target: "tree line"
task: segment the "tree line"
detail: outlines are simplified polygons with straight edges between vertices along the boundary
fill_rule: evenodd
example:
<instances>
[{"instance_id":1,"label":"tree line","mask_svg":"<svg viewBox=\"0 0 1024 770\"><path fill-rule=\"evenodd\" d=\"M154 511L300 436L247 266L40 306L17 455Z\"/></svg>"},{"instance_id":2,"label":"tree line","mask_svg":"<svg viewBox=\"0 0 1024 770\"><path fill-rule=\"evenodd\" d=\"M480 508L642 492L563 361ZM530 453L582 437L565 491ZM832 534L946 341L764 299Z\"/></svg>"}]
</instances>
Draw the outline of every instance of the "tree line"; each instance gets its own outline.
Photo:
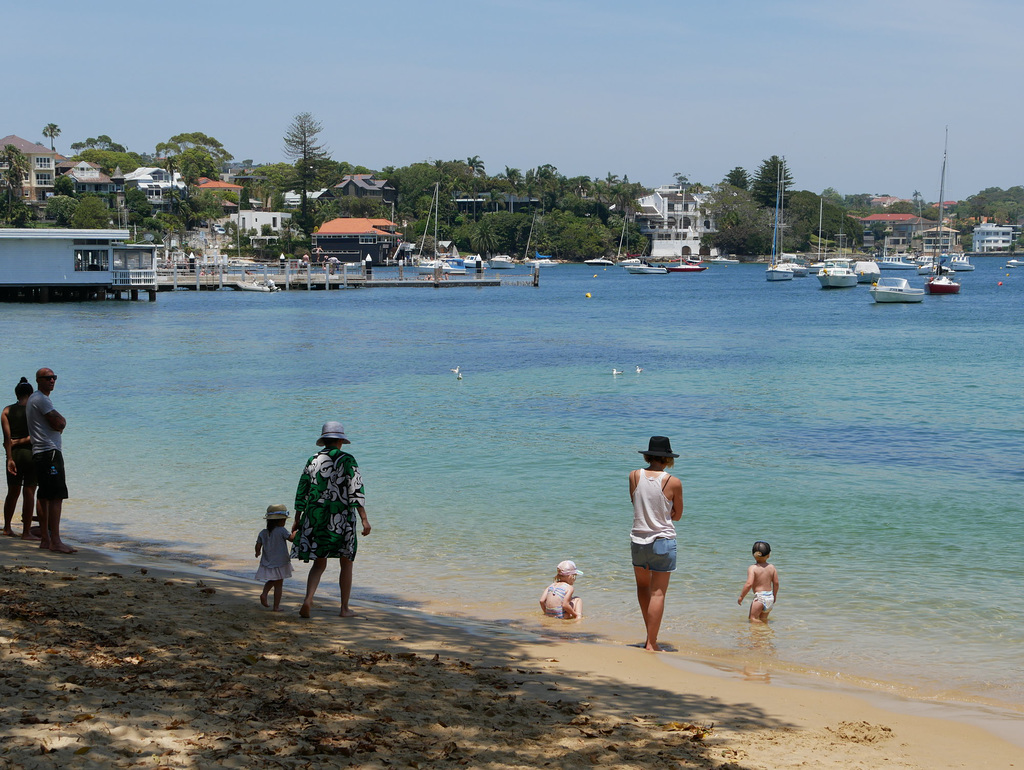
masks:
<instances>
[{"instance_id":1,"label":"tree line","mask_svg":"<svg viewBox=\"0 0 1024 770\"><path fill-rule=\"evenodd\" d=\"M437 218L438 238L453 241L465 252L524 254L528 240L537 251L567 260L613 255L622 248L641 254L649 245L636 222L638 199L651 189L610 172L603 178L563 175L552 163L525 170L505 166L495 174L488 174L482 158L422 161L401 167L389 166L376 170L333 158L321 138L324 126L309 112L296 115L282 137L283 162L255 165L250 158L238 164L247 169L240 194L169 190L166 209L154 213L143 192L130 188L125 193L125 216L131 225L154 234L191 229L201 222L222 217L224 196L246 208L257 199L265 209L282 210L285 192L297 191L300 203L281 246L302 250L317 227L338 215L394 219L406 241L424 243L432 250L433 222L427 222L435 187L440 191ZM704 244L726 253L750 255L769 253L776 217L781 221L782 250L805 251L860 243L863 228L857 217L872 213L869 195L841 195L831 187L819 194L795 188L791 172L784 158L770 156L752 173L737 165L719 183L706 185L677 172L674 179L685 191L700 198L716 229L704 236ZM70 144L75 159L97 163L105 174L128 173L142 166L156 166L180 175L191 188L204 176L215 180L235 159L218 139L200 132L185 132L157 144L152 153L136 153L104 134ZM966 232L979 220L1015 222L1024 215L1024 186L1009 189L989 188L959 203L948 212L953 226ZM72 180L58 176L46 215L60 226L109 226L110 216L98 202L75 194ZM0 202L0 215L6 223L17 226L31 222L32 212L20 198L22 175L28 171L14 146L0 150L5 195ZM350 174L373 174L396 189L397 201L392 207L367 198L315 199L316 191L335 186ZM895 204L885 211L937 219L938 212L915 193L913 202ZM52 146L61 129L52 122L41 130Z\"/></svg>"}]
</instances>

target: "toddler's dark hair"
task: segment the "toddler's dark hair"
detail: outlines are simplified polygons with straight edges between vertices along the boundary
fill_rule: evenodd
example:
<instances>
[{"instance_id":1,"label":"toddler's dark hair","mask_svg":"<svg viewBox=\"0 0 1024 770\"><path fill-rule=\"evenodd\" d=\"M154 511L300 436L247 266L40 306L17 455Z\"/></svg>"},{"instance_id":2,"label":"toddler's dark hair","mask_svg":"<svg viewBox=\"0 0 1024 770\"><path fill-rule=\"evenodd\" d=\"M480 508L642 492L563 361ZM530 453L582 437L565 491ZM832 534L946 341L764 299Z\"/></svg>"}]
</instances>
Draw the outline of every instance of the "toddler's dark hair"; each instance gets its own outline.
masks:
<instances>
[{"instance_id":1,"label":"toddler's dark hair","mask_svg":"<svg viewBox=\"0 0 1024 770\"><path fill-rule=\"evenodd\" d=\"M769 556L771 552L771 545L764 541L756 541L752 548L752 553L755 555Z\"/></svg>"}]
</instances>

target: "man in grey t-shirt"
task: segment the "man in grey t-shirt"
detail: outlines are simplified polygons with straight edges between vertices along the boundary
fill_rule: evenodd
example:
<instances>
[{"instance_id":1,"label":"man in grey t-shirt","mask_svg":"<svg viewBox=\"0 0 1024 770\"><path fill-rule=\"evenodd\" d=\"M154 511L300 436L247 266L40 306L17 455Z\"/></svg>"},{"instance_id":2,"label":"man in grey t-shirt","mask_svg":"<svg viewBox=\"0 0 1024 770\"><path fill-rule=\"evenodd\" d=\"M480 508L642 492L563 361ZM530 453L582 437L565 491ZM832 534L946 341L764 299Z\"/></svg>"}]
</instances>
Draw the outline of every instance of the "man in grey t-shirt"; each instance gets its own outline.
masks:
<instances>
[{"instance_id":1,"label":"man in grey t-shirt","mask_svg":"<svg viewBox=\"0 0 1024 770\"><path fill-rule=\"evenodd\" d=\"M40 524L40 548L62 553L73 553L77 550L61 541L59 530L63 500L68 497L62 452L62 433L66 425L66 419L54 408L49 396L53 390L57 377L51 369L44 367L36 372L37 391L29 397L26 408L26 414L39 486L37 496L41 509Z\"/></svg>"}]
</instances>

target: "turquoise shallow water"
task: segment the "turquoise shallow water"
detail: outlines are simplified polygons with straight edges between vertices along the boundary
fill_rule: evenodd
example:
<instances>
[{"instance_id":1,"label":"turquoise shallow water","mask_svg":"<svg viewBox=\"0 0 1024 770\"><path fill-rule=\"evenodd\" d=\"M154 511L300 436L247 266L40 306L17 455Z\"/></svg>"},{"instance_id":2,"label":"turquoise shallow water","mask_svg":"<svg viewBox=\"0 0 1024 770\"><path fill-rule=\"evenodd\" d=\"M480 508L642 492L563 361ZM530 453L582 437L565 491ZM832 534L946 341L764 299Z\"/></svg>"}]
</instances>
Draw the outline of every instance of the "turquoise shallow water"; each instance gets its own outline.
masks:
<instances>
[{"instance_id":1,"label":"turquoise shallow water","mask_svg":"<svg viewBox=\"0 0 1024 770\"><path fill-rule=\"evenodd\" d=\"M161 294L157 302L2 307L0 385L47 364L60 374L53 401L69 420L65 443L72 496L64 514L69 540L184 557L244 575L256 570L251 549L267 503L292 501L297 476L325 419L342 419L365 477L373 534L360 544L355 596L541 628L535 601L561 559L574 558L587 575L577 583L588 617L572 633L634 642L643 638L628 556L629 503L625 477L652 433L672 437L687 504L679 527L680 569L672 578L662 639L676 649L698 651L755 668L794 668L932 697L983 699L1024 706L1024 665L1018 652L1024 626L1018 608L1024 420L1018 407L1024 334L1024 271L1001 270L1002 261L983 259L958 297L929 297L920 305L875 306L865 288L822 292L813 278L769 285L760 266L716 266L699 275L629 276L618 270L565 265L544 270L540 288L367 290L266 295L236 292ZM755 539L771 541L783 588L769 629L750 629L736 600Z\"/></svg>"}]
</instances>

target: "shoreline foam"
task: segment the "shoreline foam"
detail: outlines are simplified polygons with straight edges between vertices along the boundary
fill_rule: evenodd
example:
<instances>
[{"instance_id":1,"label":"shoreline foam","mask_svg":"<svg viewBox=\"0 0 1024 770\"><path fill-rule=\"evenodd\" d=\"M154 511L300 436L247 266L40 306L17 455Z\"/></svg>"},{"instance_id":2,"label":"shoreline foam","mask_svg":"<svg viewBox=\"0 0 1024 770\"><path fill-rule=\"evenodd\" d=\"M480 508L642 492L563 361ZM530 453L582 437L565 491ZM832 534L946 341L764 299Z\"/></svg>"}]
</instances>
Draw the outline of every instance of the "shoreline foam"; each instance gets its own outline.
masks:
<instances>
[{"instance_id":1,"label":"shoreline foam","mask_svg":"<svg viewBox=\"0 0 1024 770\"><path fill-rule=\"evenodd\" d=\"M556 760L564 768L609 763L622 767L647 767L670 759L684 766L759 768L838 763L900 767L1006 766L1024 760L1023 750L976 726L891 710L870 694L834 686L813 689L794 681L749 680L701 671L703 663L678 654L654 655L629 646L545 641L515 630L499 633L487 626L379 606L357 605L362 617L352 622L337 618L334 600L321 601L309 623L290 613L267 613L258 607L254 583L185 565L128 558L116 561L89 548L69 557L51 554L19 540L2 537L4 639L1 712L12 727L0 761L84 767L101 762L125 768L155 761L171 768L209 761L244 767L268 752L281 766L346 758L364 766L417 762L438 766L538 767Z\"/></svg>"}]
</instances>

